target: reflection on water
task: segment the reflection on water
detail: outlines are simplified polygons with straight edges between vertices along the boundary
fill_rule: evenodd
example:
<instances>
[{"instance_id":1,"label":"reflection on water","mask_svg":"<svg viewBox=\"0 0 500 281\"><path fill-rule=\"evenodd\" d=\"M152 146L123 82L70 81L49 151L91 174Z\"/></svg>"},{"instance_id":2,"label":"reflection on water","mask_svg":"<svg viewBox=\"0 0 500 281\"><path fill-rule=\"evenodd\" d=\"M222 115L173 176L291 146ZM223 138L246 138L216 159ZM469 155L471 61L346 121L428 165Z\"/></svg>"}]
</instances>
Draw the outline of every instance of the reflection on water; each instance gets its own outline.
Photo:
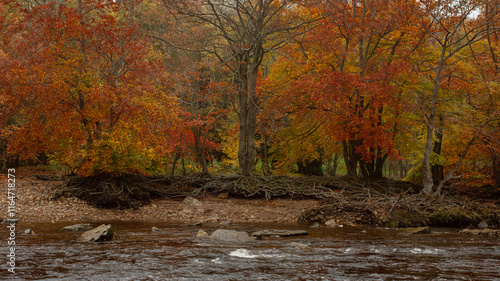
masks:
<instances>
[{"instance_id":1,"label":"reflection on water","mask_svg":"<svg viewBox=\"0 0 500 281\"><path fill-rule=\"evenodd\" d=\"M496 238L461 236L456 229L434 229L432 234L409 236L400 235L396 229L356 227L309 229L310 236L291 238L273 238L245 243L226 243L194 238L200 228L161 223L127 222L115 222L115 240L103 243L84 243L76 241L80 234L60 231L62 227L73 223L49 223L19 224L16 240L17 252L16 275L7 271L6 258L8 232L6 227L1 227L0 236L5 245L0 275L0 280L301 280L500 280L500 239ZM265 229L306 229L307 226L295 224L239 224L224 227L249 232ZM307 245L311 248L297 248L290 245L292 241ZM31 228L37 234L31 236L22 234L26 228ZM152 225L160 228L161 232L151 232ZM203 227L209 233L218 227Z\"/></svg>"}]
</instances>

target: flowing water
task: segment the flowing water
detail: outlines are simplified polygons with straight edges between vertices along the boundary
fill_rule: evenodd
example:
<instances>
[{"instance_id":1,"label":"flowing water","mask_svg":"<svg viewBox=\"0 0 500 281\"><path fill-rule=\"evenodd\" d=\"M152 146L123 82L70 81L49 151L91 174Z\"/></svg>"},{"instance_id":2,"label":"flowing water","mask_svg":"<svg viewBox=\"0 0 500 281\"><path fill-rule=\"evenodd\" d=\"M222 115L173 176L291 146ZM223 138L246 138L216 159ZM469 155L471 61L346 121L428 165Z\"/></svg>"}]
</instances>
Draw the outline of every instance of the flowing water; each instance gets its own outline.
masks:
<instances>
[{"instance_id":1,"label":"flowing water","mask_svg":"<svg viewBox=\"0 0 500 281\"><path fill-rule=\"evenodd\" d=\"M245 243L228 243L195 238L196 233L201 228L176 224L135 222L114 222L115 236L113 241L102 243L85 243L75 241L81 233L59 231L63 227L74 223L48 223L18 224L16 239L16 274L9 273L6 263L8 229L1 225L0 234L4 244L2 254L4 261L0 267L0 280L500 280L500 238L461 236L456 229L433 229L431 234L405 236L395 229L356 227L309 229L309 236L286 238L271 238ZM250 232L266 229L307 229L306 225L292 224L236 224L223 227ZM291 247L290 242L298 242L308 245L311 249ZM24 235L24 229L29 228L35 231L36 235ZM160 228L161 232L151 232L152 225ZM218 227L202 227L209 233Z\"/></svg>"}]
</instances>

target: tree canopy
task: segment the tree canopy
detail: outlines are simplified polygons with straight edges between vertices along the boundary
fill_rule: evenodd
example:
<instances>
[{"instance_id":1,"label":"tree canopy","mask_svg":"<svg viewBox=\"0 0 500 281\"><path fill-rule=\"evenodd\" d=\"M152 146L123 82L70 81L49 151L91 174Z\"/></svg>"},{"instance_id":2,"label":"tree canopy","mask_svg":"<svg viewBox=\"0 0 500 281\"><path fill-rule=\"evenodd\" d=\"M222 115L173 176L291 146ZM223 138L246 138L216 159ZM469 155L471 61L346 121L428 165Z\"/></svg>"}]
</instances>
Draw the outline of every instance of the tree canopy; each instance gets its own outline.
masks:
<instances>
[{"instance_id":1,"label":"tree canopy","mask_svg":"<svg viewBox=\"0 0 500 281\"><path fill-rule=\"evenodd\" d=\"M137 173L238 173L245 176L256 174L301 174L377 178L384 176L410 180L423 185L425 194L440 194L443 186L451 181L460 181L478 185L490 184L500 189L500 130L499 61L500 3L488 0L433 1L369 0L308 1L274 0L227 1L223 0L184 1L170 0L133 0L127 1L73 0L38 1L20 0L0 0L0 147L4 169L8 159L49 159L50 163L67 167L82 175Z\"/></svg>"}]
</instances>

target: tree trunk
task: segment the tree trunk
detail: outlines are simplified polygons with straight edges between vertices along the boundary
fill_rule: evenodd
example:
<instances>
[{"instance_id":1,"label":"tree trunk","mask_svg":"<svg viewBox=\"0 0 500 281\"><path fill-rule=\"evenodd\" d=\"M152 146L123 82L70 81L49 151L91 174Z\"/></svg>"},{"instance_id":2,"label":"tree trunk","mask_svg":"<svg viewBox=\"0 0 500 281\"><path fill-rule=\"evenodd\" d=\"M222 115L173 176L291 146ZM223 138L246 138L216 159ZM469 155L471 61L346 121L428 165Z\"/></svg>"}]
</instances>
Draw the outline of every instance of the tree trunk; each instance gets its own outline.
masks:
<instances>
[{"instance_id":1,"label":"tree trunk","mask_svg":"<svg viewBox=\"0 0 500 281\"><path fill-rule=\"evenodd\" d=\"M194 137L195 143L195 148L196 154L202 169L202 173L205 174L209 174L208 169L207 161L206 161L204 153L204 147L201 142L202 142L201 137L201 128L197 127L193 127L192 129Z\"/></svg>"},{"instance_id":2,"label":"tree trunk","mask_svg":"<svg viewBox=\"0 0 500 281\"><path fill-rule=\"evenodd\" d=\"M456 177L454 177L455 172L457 171L467 154L474 141L476 137L475 135L468 143L462 154L460 156L459 160L455 165L451 171L449 171L442 181L441 180L439 184L436 191L435 190L434 196L441 196L442 187L450 180L454 178L459 178L462 176Z\"/></svg>"},{"instance_id":3,"label":"tree trunk","mask_svg":"<svg viewBox=\"0 0 500 281\"><path fill-rule=\"evenodd\" d=\"M257 123L257 110L258 112L256 93L258 69L261 62L262 50L260 46L254 46L255 49L251 59L249 54L246 53L240 57L239 76L240 74L239 93L239 118L240 124L238 153L239 167L239 173L244 176L250 176L253 172L255 161L255 138Z\"/></svg>"},{"instance_id":4,"label":"tree trunk","mask_svg":"<svg viewBox=\"0 0 500 281\"><path fill-rule=\"evenodd\" d=\"M1 138L0 141L0 172L4 173L5 172L7 171L7 141L5 138Z\"/></svg>"},{"instance_id":5,"label":"tree trunk","mask_svg":"<svg viewBox=\"0 0 500 281\"><path fill-rule=\"evenodd\" d=\"M240 65L238 70L239 78L239 110L238 114L239 120L239 134L238 153L239 173L244 176L247 176L251 174L250 168L248 164L248 108L247 104L249 103L248 98L248 76L247 67L248 59L246 59L242 56L240 60Z\"/></svg>"},{"instance_id":6,"label":"tree trunk","mask_svg":"<svg viewBox=\"0 0 500 281\"><path fill-rule=\"evenodd\" d=\"M264 175L266 176L271 175L271 168L269 164L268 153L267 143L268 143L267 135L265 134L263 134L264 143L263 144L263 157L262 162L263 160L262 170Z\"/></svg>"},{"instance_id":7,"label":"tree trunk","mask_svg":"<svg viewBox=\"0 0 500 281\"><path fill-rule=\"evenodd\" d=\"M433 182L434 185L438 186L440 182L444 179L444 172L443 165L434 163L431 167ZM439 129L435 129L435 137L433 149L433 153L438 154L436 155L441 155L442 149L443 132Z\"/></svg>"},{"instance_id":8,"label":"tree trunk","mask_svg":"<svg viewBox=\"0 0 500 281\"><path fill-rule=\"evenodd\" d=\"M445 59L445 55L447 50L446 46L443 46L439 63L436 70L436 75L434 79L432 98L429 111L426 122L427 131L426 138L426 143L423 162L423 184L424 186L421 192L427 195L432 195L434 185L431 167L430 163L431 153L433 149L433 139L435 123L436 112L441 78L441 74L444 68Z\"/></svg>"},{"instance_id":9,"label":"tree trunk","mask_svg":"<svg viewBox=\"0 0 500 281\"><path fill-rule=\"evenodd\" d=\"M351 140L342 140L343 151L343 155L344 161L346 168L347 177L352 178L356 178L358 177L357 172L357 166L359 159L359 158L355 150L355 141Z\"/></svg>"},{"instance_id":10,"label":"tree trunk","mask_svg":"<svg viewBox=\"0 0 500 281\"><path fill-rule=\"evenodd\" d=\"M175 170L176 164L180 157L180 153L181 152L177 151L174 156L174 158L171 172L171 176L174 176L175 172Z\"/></svg>"},{"instance_id":11,"label":"tree trunk","mask_svg":"<svg viewBox=\"0 0 500 281\"><path fill-rule=\"evenodd\" d=\"M327 176L335 177L337 172L338 166L338 164L340 160L340 154L338 153L334 153L333 158L334 159L326 159L325 164L326 168L326 172Z\"/></svg>"},{"instance_id":12,"label":"tree trunk","mask_svg":"<svg viewBox=\"0 0 500 281\"><path fill-rule=\"evenodd\" d=\"M500 190L500 157L496 156L498 155L493 155L492 158L492 170L493 178L495 182L495 186Z\"/></svg>"}]
</instances>

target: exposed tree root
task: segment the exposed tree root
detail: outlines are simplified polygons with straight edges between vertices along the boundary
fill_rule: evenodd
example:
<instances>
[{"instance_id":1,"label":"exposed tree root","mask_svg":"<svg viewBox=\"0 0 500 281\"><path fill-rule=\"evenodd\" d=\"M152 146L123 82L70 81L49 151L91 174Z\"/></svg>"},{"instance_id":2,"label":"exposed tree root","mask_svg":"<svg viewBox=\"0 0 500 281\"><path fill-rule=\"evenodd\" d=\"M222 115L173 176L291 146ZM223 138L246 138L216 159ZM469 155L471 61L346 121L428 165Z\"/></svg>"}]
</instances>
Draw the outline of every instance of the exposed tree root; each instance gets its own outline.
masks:
<instances>
[{"instance_id":1,"label":"exposed tree root","mask_svg":"<svg viewBox=\"0 0 500 281\"><path fill-rule=\"evenodd\" d=\"M341 222L393 226L408 226L431 225L466 227L471 224L475 225L484 219L491 225L499 224L500 208L493 204L481 204L458 197L448 196L441 198L432 198L418 194L421 187L410 183L385 179L365 181L340 178L316 177L296 177L274 176L265 177L221 176L200 175L187 177L148 176L131 174L125 174L120 176L100 175L83 178L73 178L66 182L56 196L72 196L82 199L99 208L135 208L149 203L151 198L183 198L189 195L196 197L216 196L220 193L227 193L230 197L261 198L269 199L276 198L309 198L322 199L323 206L302 213L300 220L304 222L322 222L334 218Z\"/></svg>"},{"instance_id":2,"label":"exposed tree root","mask_svg":"<svg viewBox=\"0 0 500 281\"><path fill-rule=\"evenodd\" d=\"M64 196L72 196L82 199L99 208L135 208L149 202L151 198L181 198L191 195L195 197L201 197L207 195L215 196L223 192L233 197L264 198L268 199L280 197L295 198L327 198L333 196L335 190L348 187L348 183L342 180L318 177L301 177L297 178L277 176L267 177L218 176L202 175L187 177L148 176L131 174L125 174L117 177L113 177L109 175L100 175L81 178L74 178L67 181L55 197Z\"/></svg>"},{"instance_id":3,"label":"exposed tree root","mask_svg":"<svg viewBox=\"0 0 500 281\"><path fill-rule=\"evenodd\" d=\"M420 226L428 225L433 226L464 227L475 226L483 220L494 226L500 224L500 207L493 204L485 204L450 195L439 198L430 197L417 193L415 188L399 189L383 187L383 182L359 182L352 184L347 188L324 200L321 207L305 211L301 216L300 221L305 222L324 222L331 219L346 223L397 227Z\"/></svg>"}]
</instances>

